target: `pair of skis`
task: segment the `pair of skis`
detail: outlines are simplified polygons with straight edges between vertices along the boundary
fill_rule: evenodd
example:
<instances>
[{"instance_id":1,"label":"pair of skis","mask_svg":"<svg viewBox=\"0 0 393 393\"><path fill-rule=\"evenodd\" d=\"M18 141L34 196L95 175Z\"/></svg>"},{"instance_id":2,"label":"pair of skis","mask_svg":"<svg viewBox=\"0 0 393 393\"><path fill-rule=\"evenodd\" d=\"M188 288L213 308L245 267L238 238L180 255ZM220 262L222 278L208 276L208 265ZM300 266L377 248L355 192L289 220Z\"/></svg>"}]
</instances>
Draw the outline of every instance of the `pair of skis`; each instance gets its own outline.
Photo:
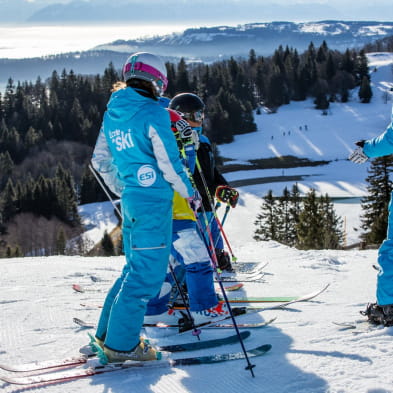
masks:
<instances>
[{"instance_id":1,"label":"pair of skis","mask_svg":"<svg viewBox=\"0 0 393 393\"><path fill-rule=\"evenodd\" d=\"M204 341L197 341L189 343L163 346L157 349L167 352L167 356L164 360L160 360L144 362L136 362L112 363L105 365L101 364L97 357L80 356L68 358L60 360L52 360L14 365L10 365L0 364L0 368L9 372L16 373L25 373L21 376L16 375L10 376L0 376L0 380L7 383L12 384L33 386L44 384L55 384L100 374L133 368L145 368L172 367L201 364L209 364L246 358L244 352L230 352L221 354L202 356L188 357L175 359L171 358L170 353L197 350L216 347L224 345L236 343L239 339L238 335L223 338ZM263 355L272 349L270 344L265 344L246 351L249 358ZM247 339L250 335L249 330L240 333L242 339Z\"/></svg>"},{"instance_id":2,"label":"pair of skis","mask_svg":"<svg viewBox=\"0 0 393 393\"><path fill-rule=\"evenodd\" d=\"M254 302L261 303L273 303L277 302L277 304L269 305L261 307L250 307L242 308L242 312L238 316L243 315L247 315L267 310L283 309L295 303L308 301L313 299L326 291L330 284L328 284L320 290L298 297L271 297L247 299L239 298L233 301L235 303L250 303ZM235 326L231 323L226 323L224 322L232 317L226 316L222 318L215 318L215 321L211 321L196 325L195 328L232 328ZM264 327L272 323L275 319L276 318L266 321L254 323L238 323L238 327L243 328L257 328ZM176 324L158 323L154 324L145 324L144 327L167 328L174 328L181 329L182 325ZM83 328L95 328L95 323L84 321L78 318L74 318L74 323ZM181 307L176 307L173 309L177 309L181 310Z\"/></svg>"}]
</instances>

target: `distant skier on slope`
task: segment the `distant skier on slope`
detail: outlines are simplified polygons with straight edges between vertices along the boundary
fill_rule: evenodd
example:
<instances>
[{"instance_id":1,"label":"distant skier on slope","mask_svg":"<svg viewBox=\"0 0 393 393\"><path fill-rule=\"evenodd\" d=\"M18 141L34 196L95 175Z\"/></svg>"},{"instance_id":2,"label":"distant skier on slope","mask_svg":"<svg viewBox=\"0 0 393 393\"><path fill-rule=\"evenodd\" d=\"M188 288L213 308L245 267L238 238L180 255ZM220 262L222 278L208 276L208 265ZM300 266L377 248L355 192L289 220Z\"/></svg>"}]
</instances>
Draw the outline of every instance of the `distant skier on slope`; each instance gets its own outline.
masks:
<instances>
[{"instance_id":1,"label":"distant skier on slope","mask_svg":"<svg viewBox=\"0 0 393 393\"><path fill-rule=\"evenodd\" d=\"M393 192L392 192L389 206L387 235L378 252L378 261L380 268L377 279L377 287L376 292L377 302L368 304L367 308L362 314L368 317L369 321L376 324L382 324L386 326L393 326ZM359 164L366 162L370 157L379 157L393 154L393 109L392 107L391 121L384 132L380 136L367 140L362 140L355 143L358 147L349 157L350 160Z\"/></svg>"},{"instance_id":2,"label":"distant skier on slope","mask_svg":"<svg viewBox=\"0 0 393 393\"><path fill-rule=\"evenodd\" d=\"M228 254L224 249L223 240L212 210L211 200L209 200L208 192L211 197L217 196L222 202L229 203L233 209L236 205L238 200L239 194L237 190L229 186L227 181L218 170L215 164L214 155L210 140L202 132L202 125L204 117L205 104L199 96L191 93L180 93L170 101L169 108L180 112L183 118L189 123L193 130L198 132L200 142L197 151L197 157L202 170L202 176L196 168L193 174L196 186L202 197L203 205L208 217L213 238L216 243L216 248L215 250L220 270L232 270L230 258ZM203 180L206 180L206 188Z\"/></svg>"},{"instance_id":3,"label":"distant skier on slope","mask_svg":"<svg viewBox=\"0 0 393 393\"><path fill-rule=\"evenodd\" d=\"M109 362L120 362L128 360L146 361L157 359L157 352L140 335L147 303L160 289L166 274L172 241L172 210L173 190L177 191L184 197L197 204L201 197L194 190L181 162L178 149L170 125L169 113L157 103L158 98L165 90L167 85L166 66L159 57L142 51L130 56L123 67L123 77L125 82L114 91L109 101L93 154L92 164L112 191L121 196L123 244L126 258L126 262L121 275L115 282L106 297L95 336L98 343L104 350Z\"/></svg>"}]
</instances>

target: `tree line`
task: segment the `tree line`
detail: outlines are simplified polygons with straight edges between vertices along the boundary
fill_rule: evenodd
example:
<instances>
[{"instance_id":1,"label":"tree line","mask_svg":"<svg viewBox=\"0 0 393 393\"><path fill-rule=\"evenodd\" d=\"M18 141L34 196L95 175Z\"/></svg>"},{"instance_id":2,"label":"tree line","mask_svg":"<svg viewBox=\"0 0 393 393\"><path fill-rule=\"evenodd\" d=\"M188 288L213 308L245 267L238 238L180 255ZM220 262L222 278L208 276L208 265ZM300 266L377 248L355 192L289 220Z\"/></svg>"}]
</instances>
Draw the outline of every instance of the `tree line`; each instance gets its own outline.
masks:
<instances>
[{"instance_id":1,"label":"tree line","mask_svg":"<svg viewBox=\"0 0 393 393\"><path fill-rule=\"evenodd\" d=\"M10 78L4 92L0 97L0 255L4 255L6 247L16 248L19 244L10 244L5 240L16 217L22 214L30 214L34 217L56 218L68 228L77 228L81 224L75 205L100 201L107 199L87 167L111 90L112 84L121 79L120 72L110 63L101 75L76 75L72 70L54 71L46 81L37 78L36 82L15 82ZM298 54L296 49L279 47L271 57L258 56L251 48L248 58L231 58L210 64L188 63L182 58L178 63L167 63L169 84L167 92L168 98L185 91L197 93L207 105L205 131L213 143L228 143L233 141L234 135L257 130L252 116L255 109L265 106L273 111L293 100L303 100L313 96L316 107L323 110L331 101L348 101L350 90L369 80L367 61L364 51L348 50L344 53L329 49L325 41L318 49L312 42L303 54Z\"/></svg>"},{"instance_id":2,"label":"tree line","mask_svg":"<svg viewBox=\"0 0 393 393\"><path fill-rule=\"evenodd\" d=\"M304 250L313 249L338 249L342 244L344 236L342 225L342 219L336 215L333 204L327 194L324 196L317 197L315 190L310 190L303 199L296 184L290 190L284 189L281 197L274 197L271 189L263 199L261 211L257 216L255 223L256 228L254 235L254 239L258 241L269 240L273 240L289 246Z\"/></svg>"}]
</instances>

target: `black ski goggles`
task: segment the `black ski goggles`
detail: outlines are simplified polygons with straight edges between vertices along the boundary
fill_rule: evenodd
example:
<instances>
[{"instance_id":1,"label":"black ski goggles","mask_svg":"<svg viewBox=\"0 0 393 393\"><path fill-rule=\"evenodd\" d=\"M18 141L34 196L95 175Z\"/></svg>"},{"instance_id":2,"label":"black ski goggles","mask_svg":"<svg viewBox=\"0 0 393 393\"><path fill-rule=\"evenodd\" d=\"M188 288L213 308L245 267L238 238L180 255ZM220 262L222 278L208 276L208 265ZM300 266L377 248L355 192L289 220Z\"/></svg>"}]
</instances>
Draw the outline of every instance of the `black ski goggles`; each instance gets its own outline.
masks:
<instances>
[{"instance_id":1,"label":"black ski goggles","mask_svg":"<svg viewBox=\"0 0 393 393\"><path fill-rule=\"evenodd\" d=\"M199 110L194 112L188 113L181 112L182 117L193 122L195 122L199 123L203 121L204 117L204 112L203 110Z\"/></svg>"}]
</instances>

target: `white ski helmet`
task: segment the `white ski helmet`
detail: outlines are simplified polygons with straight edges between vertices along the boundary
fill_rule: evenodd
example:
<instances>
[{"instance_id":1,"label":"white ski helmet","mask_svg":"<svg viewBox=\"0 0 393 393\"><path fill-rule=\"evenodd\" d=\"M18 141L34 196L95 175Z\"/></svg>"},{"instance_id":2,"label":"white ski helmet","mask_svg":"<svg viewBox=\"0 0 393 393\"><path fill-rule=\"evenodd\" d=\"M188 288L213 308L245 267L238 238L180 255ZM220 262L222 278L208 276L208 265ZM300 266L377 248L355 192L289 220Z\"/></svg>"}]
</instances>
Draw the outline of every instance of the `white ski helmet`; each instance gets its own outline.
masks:
<instances>
[{"instance_id":1,"label":"white ski helmet","mask_svg":"<svg viewBox=\"0 0 393 393\"><path fill-rule=\"evenodd\" d=\"M145 52L139 52L133 54L128 58L123 67L123 75L124 81L135 78L144 80L151 82L158 96L162 95L166 89L168 83L166 67L162 60L158 57L152 54Z\"/></svg>"}]
</instances>

